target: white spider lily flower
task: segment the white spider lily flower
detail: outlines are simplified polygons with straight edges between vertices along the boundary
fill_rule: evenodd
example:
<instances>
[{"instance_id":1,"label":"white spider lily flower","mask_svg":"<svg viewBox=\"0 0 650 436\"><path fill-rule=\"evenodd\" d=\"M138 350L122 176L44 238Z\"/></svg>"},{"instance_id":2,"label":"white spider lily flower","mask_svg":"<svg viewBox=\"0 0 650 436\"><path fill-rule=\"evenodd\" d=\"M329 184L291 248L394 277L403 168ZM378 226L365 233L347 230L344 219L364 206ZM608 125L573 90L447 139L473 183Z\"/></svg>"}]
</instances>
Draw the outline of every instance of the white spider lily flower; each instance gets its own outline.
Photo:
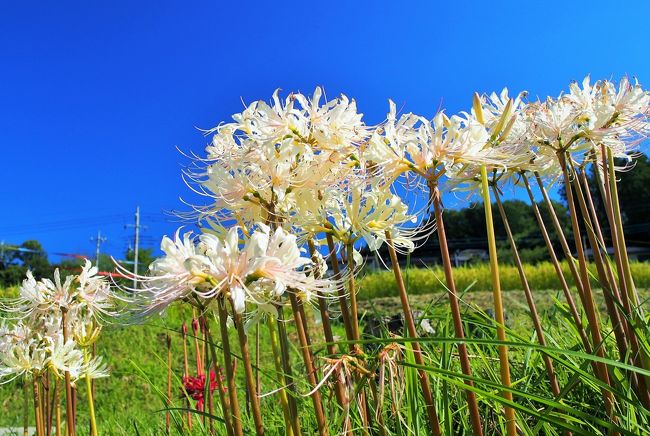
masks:
<instances>
[{"instance_id":1,"label":"white spider lily flower","mask_svg":"<svg viewBox=\"0 0 650 436\"><path fill-rule=\"evenodd\" d=\"M137 278L142 281L143 288L133 290L137 300L140 304L144 305L143 314L159 313L164 310L173 302L189 298L195 293L200 296L202 292L201 288L208 286L207 281L208 277L204 272L209 262L208 258L198 253L195 242L191 232L185 233L181 238L179 229L175 234L174 239L164 236L161 242L161 249L164 255L153 262L149 267L149 276L138 276ZM127 271L123 270L127 274L131 274Z\"/></svg>"},{"instance_id":2,"label":"white spider lily flower","mask_svg":"<svg viewBox=\"0 0 650 436\"><path fill-rule=\"evenodd\" d=\"M96 379L108 377L110 374L108 367L103 360L102 356L96 356L83 363L79 368L78 372L71 373L71 377L73 380L77 380L88 377L91 379Z\"/></svg>"},{"instance_id":3,"label":"white spider lily flower","mask_svg":"<svg viewBox=\"0 0 650 436\"><path fill-rule=\"evenodd\" d=\"M19 297L6 306L5 310L10 313L16 313L18 317L25 318L38 318L49 313L72 309L77 291L76 287L72 286L75 276L70 275L62 282L58 267L54 272L54 281L47 279L35 280L31 272L27 271L27 278L24 280L19 289Z\"/></svg>"},{"instance_id":4,"label":"white spider lily flower","mask_svg":"<svg viewBox=\"0 0 650 436\"><path fill-rule=\"evenodd\" d=\"M524 122L520 114L520 96L515 103L507 98L507 89L500 96L482 97L478 105L480 120L475 115L466 113L449 117L443 112L439 112L431 121L409 113L397 118L395 104L390 101L390 110L382 130L376 130L364 150L363 158L371 163L376 163L390 182L396 180L399 175L406 172L412 172L428 180L434 180L444 171L450 175L465 170L467 165L500 165L505 168L517 155L511 152L512 146L498 150L490 146L493 141L501 143L516 130L519 137L526 130Z\"/></svg>"},{"instance_id":5,"label":"white spider lily flower","mask_svg":"<svg viewBox=\"0 0 650 436\"><path fill-rule=\"evenodd\" d=\"M378 129L374 131L363 152L363 157L366 161L379 166L384 174L392 181L401 174L412 169L416 170L407 153L407 147L417 141L415 126L423 120L419 117L410 113L404 114L397 118L395 103L389 99L389 111L386 118L386 122ZM425 170L430 163L420 162L420 171Z\"/></svg>"},{"instance_id":6,"label":"white spider lily flower","mask_svg":"<svg viewBox=\"0 0 650 436\"><path fill-rule=\"evenodd\" d=\"M271 105L259 100L251 104L241 113L233 116L235 123L223 124L207 133L214 133L211 145L207 146L207 159L197 159L196 169L186 171L186 176L197 185L196 191L214 200L211 205L194 207L200 217L237 218L239 222L252 227L257 220L274 221L287 221L296 211L295 198L302 192L314 192L336 183L353 167L358 164L358 148L369 136L368 130L361 120L363 115L358 113L355 101L343 96L322 104L322 90L318 87L311 99L301 94L290 94L284 101L280 100L278 92L274 93Z\"/></svg>"},{"instance_id":7,"label":"white spider lily flower","mask_svg":"<svg viewBox=\"0 0 650 436\"><path fill-rule=\"evenodd\" d=\"M64 341L61 335L56 341L48 345L48 352L49 356L48 363L49 368L52 369L55 374L61 377L65 372L69 372L72 374L79 374L83 365L83 353L77 347L77 343L71 339Z\"/></svg>"},{"instance_id":8,"label":"white spider lily flower","mask_svg":"<svg viewBox=\"0 0 650 436\"><path fill-rule=\"evenodd\" d=\"M10 377L2 383L8 382L19 376L28 375L37 375L42 373L47 367L49 359L49 354L47 348L47 342L35 335L29 326L19 321L11 327L4 325L0 330L0 378Z\"/></svg>"},{"instance_id":9,"label":"white spider lily flower","mask_svg":"<svg viewBox=\"0 0 650 436\"><path fill-rule=\"evenodd\" d=\"M302 256L295 236L278 227L272 234L268 226L258 223L250 236L245 237L241 227L232 227L227 232L219 231L201 234L198 238L191 238L190 233L180 237L177 232L175 242L166 237L162 245L165 256L155 261L150 268L151 276L143 278L144 288L136 290L144 306L144 315L162 311L174 301L184 300L207 307L213 298L222 295L232 300L234 311L244 314L247 304L258 306L277 302L287 289L310 292L331 287L329 282L322 280L313 281L307 277L311 272L311 259Z\"/></svg>"},{"instance_id":10,"label":"white spider lily flower","mask_svg":"<svg viewBox=\"0 0 650 436\"><path fill-rule=\"evenodd\" d=\"M302 256L297 244L295 235L290 234L280 227L271 233L270 228L262 224L258 224L246 242L243 248L239 249L239 227L232 227L223 241L212 235L201 235L200 239L202 248L214 267L209 273L216 288L226 289L233 301L234 310L239 313L244 313L248 301L255 307L278 300L287 289L310 292L331 287L326 280L309 280L311 259Z\"/></svg>"},{"instance_id":11,"label":"white spider lily flower","mask_svg":"<svg viewBox=\"0 0 650 436\"><path fill-rule=\"evenodd\" d=\"M632 85L626 77L621 80L618 87L610 81L598 81L592 84L588 75L580 84L572 83L569 88L570 92L555 99L549 97L546 101L529 104L527 111L531 145L549 147L557 152L582 153L593 150L597 151L601 144L611 148L616 157L629 159L636 145L645 138L650 130L648 119L650 112L650 94L637 83Z\"/></svg>"},{"instance_id":12,"label":"white spider lily flower","mask_svg":"<svg viewBox=\"0 0 650 436\"><path fill-rule=\"evenodd\" d=\"M78 306L89 313L94 319L101 315L108 316L116 316L115 305L117 296L112 292L110 284L107 278L98 275L98 268L91 263L87 258L81 272L77 277L78 287L76 297Z\"/></svg>"},{"instance_id":13,"label":"white spider lily flower","mask_svg":"<svg viewBox=\"0 0 650 436\"><path fill-rule=\"evenodd\" d=\"M346 244L363 239L370 250L374 251L379 249L386 240L386 231L390 231L395 246L410 252L415 248L415 228L413 231L403 228L406 223L416 224L417 216L409 213L408 207L399 196L392 193L386 188L369 182L367 186L355 185L351 187L349 191L339 196L337 207L328 210L331 230L336 239Z\"/></svg>"}]
</instances>

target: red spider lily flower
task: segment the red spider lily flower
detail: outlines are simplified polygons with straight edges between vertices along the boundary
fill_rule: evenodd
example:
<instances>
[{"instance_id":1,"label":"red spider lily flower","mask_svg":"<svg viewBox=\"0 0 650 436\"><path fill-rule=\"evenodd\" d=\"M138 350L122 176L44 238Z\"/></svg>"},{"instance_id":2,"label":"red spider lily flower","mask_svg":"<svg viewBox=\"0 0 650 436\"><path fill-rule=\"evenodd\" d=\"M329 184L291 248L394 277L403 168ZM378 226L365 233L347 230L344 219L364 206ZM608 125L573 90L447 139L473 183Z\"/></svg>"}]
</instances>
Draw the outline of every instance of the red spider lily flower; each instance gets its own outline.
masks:
<instances>
[{"instance_id":1,"label":"red spider lily flower","mask_svg":"<svg viewBox=\"0 0 650 436\"><path fill-rule=\"evenodd\" d=\"M199 411L203 411L206 376L204 374L200 374L196 377L190 376L184 376L182 379L183 387L185 392L181 391L184 398L186 391L188 396L197 401L196 407ZM211 394L217 387L217 383L215 371L212 369L210 372L210 380L209 389ZM223 380L223 376L221 376L221 380Z\"/></svg>"}]
</instances>

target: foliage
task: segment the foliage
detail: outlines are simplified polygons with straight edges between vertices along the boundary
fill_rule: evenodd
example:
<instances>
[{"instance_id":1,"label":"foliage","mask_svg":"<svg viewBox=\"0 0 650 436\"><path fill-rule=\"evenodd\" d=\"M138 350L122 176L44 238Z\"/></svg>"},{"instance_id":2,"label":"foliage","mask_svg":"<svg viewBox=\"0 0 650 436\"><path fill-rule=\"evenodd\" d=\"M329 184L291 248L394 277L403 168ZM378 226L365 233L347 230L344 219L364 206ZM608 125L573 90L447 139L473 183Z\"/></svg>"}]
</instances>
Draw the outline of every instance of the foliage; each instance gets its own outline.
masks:
<instances>
[{"instance_id":1,"label":"foliage","mask_svg":"<svg viewBox=\"0 0 650 436\"><path fill-rule=\"evenodd\" d=\"M40 242L33 240L27 240L17 247L5 246L4 243L1 248L0 265L0 286L4 287L14 285L20 282L24 277L27 270L31 270L36 278L51 276L52 268L46 254Z\"/></svg>"}]
</instances>

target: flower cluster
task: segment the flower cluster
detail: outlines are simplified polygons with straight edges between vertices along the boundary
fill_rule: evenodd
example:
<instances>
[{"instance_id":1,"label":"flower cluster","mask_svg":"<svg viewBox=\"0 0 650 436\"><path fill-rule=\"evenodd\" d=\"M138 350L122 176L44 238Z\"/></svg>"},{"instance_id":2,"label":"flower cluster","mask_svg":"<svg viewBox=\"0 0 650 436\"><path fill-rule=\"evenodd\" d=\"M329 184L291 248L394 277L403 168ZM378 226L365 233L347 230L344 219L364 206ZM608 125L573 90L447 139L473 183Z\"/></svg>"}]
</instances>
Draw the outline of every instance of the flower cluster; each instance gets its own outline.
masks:
<instances>
[{"instance_id":1,"label":"flower cluster","mask_svg":"<svg viewBox=\"0 0 650 436\"><path fill-rule=\"evenodd\" d=\"M321 105L322 92L318 87L311 99L301 94L292 94L282 103L277 92L273 95L273 105L260 101L254 102L241 113L233 116L234 122L220 125L208 133L214 133L211 144L206 148L207 156L201 162L207 164L191 175L214 200L214 204L202 211L209 214L217 214L221 217L235 217L247 226L261 219L269 222L281 219L285 221L300 212L302 203L309 202L314 193L325 191L356 170L358 146L367 140L368 129L362 122L354 101L343 96Z\"/></svg>"},{"instance_id":2,"label":"flower cluster","mask_svg":"<svg viewBox=\"0 0 650 436\"><path fill-rule=\"evenodd\" d=\"M234 312L245 313L247 303L253 303L248 315L255 317L264 314L277 315L277 307L283 304L282 296L287 292L294 292L304 301L309 301L315 293L330 294L332 282L316 278L314 274L315 269L311 259L304 256L296 241L296 236L279 227L272 231L268 225L257 223L249 235L238 225L217 233L205 232L194 238L189 232L182 236L177 232L174 239L164 237L161 246L164 256L150 264L150 275L142 278L145 286L137 291L144 306L142 312L148 314L160 312L174 301L186 301L201 308L209 306L215 297L222 296L232 301Z\"/></svg>"},{"instance_id":3,"label":"flower cluster","mask_svg":"<svg viewBox=\"0 0 650 436\"><path fill-rule=\"evenodd\" d=\"M528 170L554 178L561 172L558 153L602 159L598 147L609 147L616 157L630 157L636 143L647 133L650 95L637 84L624 79L617 85L606 80L591 84L588 77L580 85L572 83L568 93L541 101L527 103L525 91L512 97L506 88L500 94L475 95L471 110L450 116L440 111L431 120L412 113L399 114L392 101L385 122L373 127L365 124L354 100L342 96L326 102L319 87L311 97L293 93L283 100L274 92L271 105L257 100L227 122L207 132L212 136L204 157L198 158L187 173L199 191L212 200L207 206L194 206L205 229L196 238L188 234L164 239L161 247L166 256L153 264L142 295L146 296L145 313L158 312L174 301L185 300L207 306L214 296L224 295L233 300L235 312L274 313L287 289L308 296L340 285L315 278L310 260L297 254L307 239L319 247L327 234L340 244L354 249L351 255L360 263L358 248L361 243L376 251L386 242L389 233L396 248L409 252L434 229L435 222L423 218L429 204L415 211L403 194L439 185L444 177L446 189L466 189L476 192L480 167L486 167L493 183ZM286 261L287 253L268 253L277 237L291 247L292 261ZM238 223L228 231L220 226L227 221Z\"/></svg>"},{"instance_id":4,"label":"flower cluster","mask_svg":"<svg viewBox=\"0 0 650 436\"><path fill-rule=\"evenodd\" d=\"M586 156L597 161L603 158L598 147L604 146L612 150L614 156L630 161L637 145L649 133L650 94L637 83L631 83L626 77L617 85L609 81L598 81L592 85L588 76L581 85L572 83L568 92L556 98L549 97L543 101L525 102L525 92L511 99L506 88L499 94L475 95L471 111L448 117L444 112L439 112L431 121L410 113L397 118L393 102L385 126L374 131L365 150L365 158L375 163L392 180L405 173L412 173L428 181L435 180L443 173L449 180L448 188L457 189L465 183L476 181L478 168L485 166L499 179L505 174L532 171L553 177L562 171L558 163L558 153L568 154L576 159Z\"/></svg>"},{"instance_id":5,"label":"flower cluster","mask_svg":"<svg viewBox=\"0 0 650 436\"><path fill-rule=\"evenodd\" d=\"M117 315L116 304L118 300L106 278L98 275L98 270L87 261L78 275L69 275L63 280L58 269L54 273L54 280L46 279L36 280L29 271L19 290L19 297L3 306L10 318L10 323L3 324L0 328L0 377L11 379L21 376L34 376L42 374L49 370L59 377L68 371L73 382L82 377L98 378L108 376L108 371L100 355L92 358L87 356L89 347L97 340L101 330L102 321Z\"/></svg>"}]
</instances>

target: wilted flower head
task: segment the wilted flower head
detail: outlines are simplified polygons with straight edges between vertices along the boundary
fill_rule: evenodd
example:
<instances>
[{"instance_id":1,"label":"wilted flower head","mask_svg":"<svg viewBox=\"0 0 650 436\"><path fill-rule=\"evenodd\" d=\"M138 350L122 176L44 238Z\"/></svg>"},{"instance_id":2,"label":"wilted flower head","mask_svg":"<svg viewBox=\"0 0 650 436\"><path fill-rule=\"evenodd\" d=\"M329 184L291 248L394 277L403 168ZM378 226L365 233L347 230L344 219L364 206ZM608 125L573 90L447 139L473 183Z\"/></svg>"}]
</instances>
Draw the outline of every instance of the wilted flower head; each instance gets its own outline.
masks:
<instances>
[{"instance_id":1,"label":"wilted flower head","mask_svg":"<svg viewBox=\"0 0 650 436\"><path fill-rule=\"evenodd\" d=\"M193 376L183 376L182 381L183 386L182 395L183 399L186 393L191 398L197 401L196 405L198 410L203 410L205 399L204 397L206 390L206 385L207 379L205 374L200 374L195 377ZM207 386L211 394L218 387L217 383L216 374L213 368L211 369L209 375L209 386Z\"/></svg>"}]
</instances>

